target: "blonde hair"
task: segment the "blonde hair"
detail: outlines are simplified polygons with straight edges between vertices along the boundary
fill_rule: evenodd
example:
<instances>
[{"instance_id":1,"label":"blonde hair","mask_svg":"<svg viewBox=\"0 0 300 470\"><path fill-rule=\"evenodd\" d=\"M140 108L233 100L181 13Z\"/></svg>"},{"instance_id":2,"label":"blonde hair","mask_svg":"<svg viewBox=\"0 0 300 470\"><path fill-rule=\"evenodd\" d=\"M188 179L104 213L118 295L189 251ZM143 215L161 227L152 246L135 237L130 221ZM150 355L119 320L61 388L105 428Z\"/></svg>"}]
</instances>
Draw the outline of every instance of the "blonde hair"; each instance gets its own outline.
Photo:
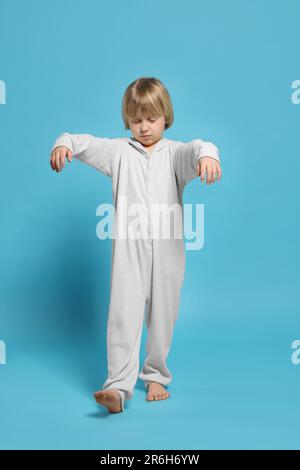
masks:
<instances>
[{"instance_id":1,"label":"blonde hair","mask_svg":"<svg viewBox=\"0 0 300 470\"><path fill-rule=\"evenodd\" d=\"M129 119L134 119L140 110L144 114L164 116L165 118L165 129L168 129L172 125L174 118L173 108L170 96L166 88L159 79L152 77L141 77L130 83L128 87L127 87L122 100L122 115L125 126L125 129L129 129Z\"/></svg>"}]
</instances>

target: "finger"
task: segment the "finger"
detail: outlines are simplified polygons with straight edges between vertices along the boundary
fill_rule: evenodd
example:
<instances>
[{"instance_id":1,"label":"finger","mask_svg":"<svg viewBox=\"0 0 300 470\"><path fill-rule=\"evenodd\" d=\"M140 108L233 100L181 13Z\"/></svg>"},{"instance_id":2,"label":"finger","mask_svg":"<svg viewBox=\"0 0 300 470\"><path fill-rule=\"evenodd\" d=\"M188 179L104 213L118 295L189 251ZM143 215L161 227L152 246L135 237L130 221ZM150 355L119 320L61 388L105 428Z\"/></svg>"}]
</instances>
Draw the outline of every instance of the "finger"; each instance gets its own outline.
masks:
<instances>
[{"instance_id":1,"label":"finger","mask_svg":"<svg viewBox=\"0 0 300 470\"><path fill-rule=\"evenodd\" d=\"M204 183L205 179L206 168L206 164L204 162L203 164L202 162L201 167L200 175L202 183Z\"/></svg>"},{"instance_id":2,"label":"finger","mask_svg":"<svg viewBox=\"0 0 300 470\"><path fill-rule=\"evenodd\" d=\"M52 153L51 155L50 159L50 163L52 170L54 170L53 159Z\"/></svg>"},{"instance_id":3,"label":"finger","mask_svg":"<svg viewBox=\"0 0 300 470\"><path fill-rule=\"evenodd\" d=\"M218 181L220 181L222 173L221 171L221 167L219 164L217 168L218 176Z\"/></svg>"},{"instance_id":4,"label":"finger","mask_svg":"<svg viewBox=\"0 0 300 470\"><path fill-rule=\"evenodd\" d=\"M213 164L211 171L211 184L214 184L215 180L216 170L215 166Z\"/></svg>"},{"instance_id":5,"label":"finger","mask_svg":"<svg viewBox=\"0 0 300 470\"><path fill-rule=\"evenodd\" d=\"M55 157L53 153L51 160L53 170L56 171L56 166Z\"/></svg>"},{"instance_id":6,"label":"finger","mask_svg":"<svg viewBox=\"0 0 300 470\"><path fill-rule=\"evenodd\" d=\"M70 163L72 160L72 151L69 149L68 148L67 154L67 158Z\"/></svg>"},{"instance_id":7,"label":"finger","mask_svg":"<svg viewBox=\"0 0 300 470\"><path fill-rule=\"evenodd\" d=\"M65 165L65 157L66 153L64 151L60 153L60 168L62 169Z\"/></svg>"},{"instance_id":8,"label":"finger","mask_svg":"<svg viewBox=\"0 0 300 470\"><path fill-rule=\"evenodd\" d=\"M212 183L214 184L216 179L217 173L217 169L218 168L214 167L212 173Z\"/></svg>"},{"instance_id":9,"label":"finger","mask_svg":"<svg viewBox=\"0 0 300 470\"><path fill-rule=\"evenodd\" d=\"M208 174L207 178L207 182L209 185L212 181L212 168L210 165L207 169L207 174Z\"/></svg>"},{"instance_id":10,"label":"finger","mask_svg":"<svg viewBox=\"0 0 300 470\"><path fill-rule=\"evenodd\" d=\"M56 171L59 172L60 170L60 152L58 149L55 153L55 159L56 167Z\"/></svg>"}]
</instances>

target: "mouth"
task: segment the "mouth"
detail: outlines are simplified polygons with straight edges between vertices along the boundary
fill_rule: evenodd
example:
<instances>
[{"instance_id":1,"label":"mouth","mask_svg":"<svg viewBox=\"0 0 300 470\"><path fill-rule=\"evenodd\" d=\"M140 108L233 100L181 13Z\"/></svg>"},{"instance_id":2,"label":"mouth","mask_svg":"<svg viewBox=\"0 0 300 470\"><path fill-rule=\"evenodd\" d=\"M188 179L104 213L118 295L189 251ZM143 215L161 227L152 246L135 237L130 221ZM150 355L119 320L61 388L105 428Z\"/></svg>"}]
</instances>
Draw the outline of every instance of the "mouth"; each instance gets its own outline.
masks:
<instances>
[{"instance_id":1,"label":"mouth","mask_svg":"<svg viewBox=\"0 0 300 470\"><path fill-rule=\"evenodd\" d=\"M140 137L144 138L148 138L152 136L150 135L147 135L143 136Z\"/></svg>"}]
</instances>

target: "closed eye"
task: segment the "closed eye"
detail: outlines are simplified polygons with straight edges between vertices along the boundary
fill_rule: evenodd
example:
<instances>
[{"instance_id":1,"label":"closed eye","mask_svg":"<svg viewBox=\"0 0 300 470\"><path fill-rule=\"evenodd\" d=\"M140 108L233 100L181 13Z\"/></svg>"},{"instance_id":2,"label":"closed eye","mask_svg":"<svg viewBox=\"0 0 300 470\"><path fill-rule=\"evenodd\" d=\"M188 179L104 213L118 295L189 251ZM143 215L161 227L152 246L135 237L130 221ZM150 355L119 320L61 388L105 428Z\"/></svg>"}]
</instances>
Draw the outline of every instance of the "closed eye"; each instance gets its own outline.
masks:
<instances>
[{"instance_id":1,"label":"closed eye","mask_svg":"<svg viewBox=\"0 0 300 470\"><path fill-rule=\"evenodd\" d=\"M150 119L147 119L151 122L155 122L157 120L154 118ZM138 123L141 121L139 120L133 120L134 123Z\"/></svg>"}]
</instances>

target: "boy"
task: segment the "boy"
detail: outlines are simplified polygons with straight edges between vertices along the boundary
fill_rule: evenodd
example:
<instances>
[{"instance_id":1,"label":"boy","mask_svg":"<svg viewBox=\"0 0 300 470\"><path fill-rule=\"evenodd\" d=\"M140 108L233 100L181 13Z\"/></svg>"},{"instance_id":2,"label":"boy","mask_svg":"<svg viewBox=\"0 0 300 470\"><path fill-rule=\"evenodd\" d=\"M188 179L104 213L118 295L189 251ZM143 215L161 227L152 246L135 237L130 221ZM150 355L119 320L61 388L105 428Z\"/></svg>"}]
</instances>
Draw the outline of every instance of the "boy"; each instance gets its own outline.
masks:
<instances>
[{"instance_id":1,"label":"boy","mask_svg":"<svg viewBox=\"0 0 300 470\"><path fill-rule=\"evenodd\" d=\"M200 175L203 183L207 173L207 184L212 184L221 178L220 160L217 147L212 143L197 138L188 143L165 139L161 134L173 124L173 109L169 93L160 80L152 77L141 77L128 86L122 99L122 114L126 129L130 129L133 135L129 138L100 138L85 134L74 134L64 133L56 140L52 149L50 162L53 170L60 172L65 165L65 159L71 162L73 156L111 178L115 211L115 221L117 233L121 198L126 197L128 208L138 203L146 207L147 237L138 239L126 238L113 238L111 268L110 297L107 332L108 376L102 387L94 396L97 402L113 413L123 412L125 400L132 398L134 386L138 377L144 381L147 392L146 401L166 399L170 396L166 388L171 381L172 376L166 364L179 307L180 292L183 282L185 267L184 238L161 239L153 236L152 205L157 204L182 205L182 196L185 184ZM146 348L147 354L143 368L139 374L139 353L145 305L148 335Z\"/></svg>"}]
</instances>

